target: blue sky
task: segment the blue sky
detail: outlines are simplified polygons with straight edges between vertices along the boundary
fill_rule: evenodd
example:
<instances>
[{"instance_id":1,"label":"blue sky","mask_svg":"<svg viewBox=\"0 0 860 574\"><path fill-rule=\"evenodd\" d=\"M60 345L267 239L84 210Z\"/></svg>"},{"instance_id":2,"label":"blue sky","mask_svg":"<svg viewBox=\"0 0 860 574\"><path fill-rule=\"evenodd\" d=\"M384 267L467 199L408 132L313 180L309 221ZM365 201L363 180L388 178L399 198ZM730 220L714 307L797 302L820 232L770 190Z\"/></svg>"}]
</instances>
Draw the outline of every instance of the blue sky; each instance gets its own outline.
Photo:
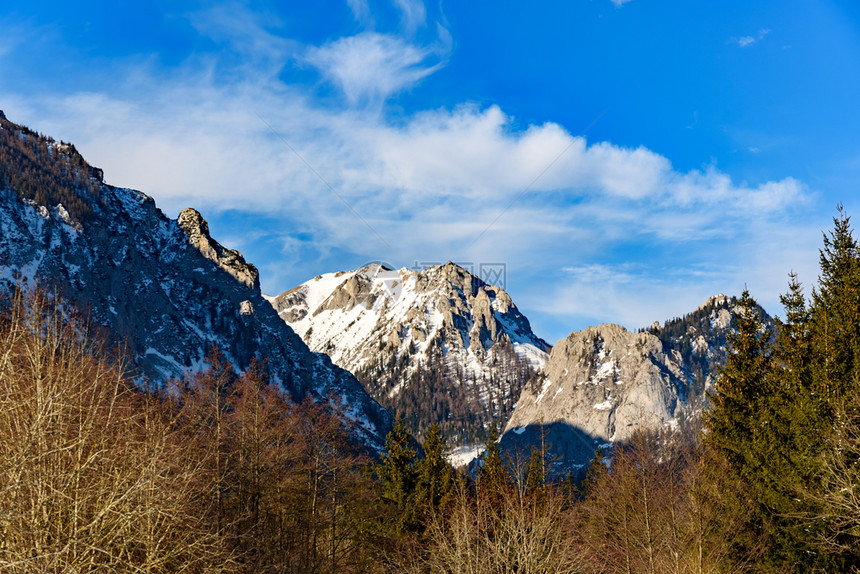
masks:
<instances>
[{"instance_id":1,"label":"blue sky","mask_svg":"<svg viewBox=\"0 0 860 574\"><path fill-rule=\"evenodd\" d=\"M10 119L75 144L111 183L148 192L170 218L189 205L201 210L217 240L241 251L260 268L263 290L274 295L321 273L357 267L376 259L407 267L424 262L505 263L508 290L540 335L552 342L590 324L615 321L633 329L688 312L714 293L739 294L745 285L774 314L792 268L809 287L817 278L817 250L840 201L851 214L859 214L860 150L860 10L854 2L671 2L648 0L421 2L417 0L223 3L185 2L114 3L5 0L0 12L0 106Z\"/></svg>"}]
</instances>

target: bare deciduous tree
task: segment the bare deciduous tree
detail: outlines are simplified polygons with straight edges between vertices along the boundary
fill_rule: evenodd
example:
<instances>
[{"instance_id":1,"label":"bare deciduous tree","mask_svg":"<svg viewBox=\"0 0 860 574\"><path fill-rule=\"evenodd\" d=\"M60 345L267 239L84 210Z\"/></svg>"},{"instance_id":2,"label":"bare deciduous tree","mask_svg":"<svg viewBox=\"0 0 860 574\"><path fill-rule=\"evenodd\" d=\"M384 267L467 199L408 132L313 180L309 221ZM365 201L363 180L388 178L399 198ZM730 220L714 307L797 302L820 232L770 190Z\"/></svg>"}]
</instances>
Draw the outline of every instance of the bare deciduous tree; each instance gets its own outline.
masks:
<instances>
[{"instance_id":1,"label":"bare deciduous tree","mask_svg":"<svg viewBox=\"0 0 860 574\"><path fill-rule=\"evenodd\" d=\"M0 469L0 570L7 572L179 572L230 566L230 560L221 554L219 542L197 518L200 505L208 504L197 495L194 455L178 448L172 423L150 403L143 401L124 373L122 360L108 351L75 314L58 299L36 292L18 290L6 303L0 326Z\"/></svg>"},{"instance_id":2,"label":"bare deciduous tree","mask_svg":"<svg viewBox=\"0 0 860 574\"><path fill-rule=\"evenodd\" d=\"M549 487L537 497L513 488L506 489L501 496L487 497L473 491L461 480L449 508L431 521L427 534L429 546L421 556L414 555L401 566L404 571L455 574L533 574L550 572L562 574L581 572L563 497Z\"/></svg>"}]
</instances>

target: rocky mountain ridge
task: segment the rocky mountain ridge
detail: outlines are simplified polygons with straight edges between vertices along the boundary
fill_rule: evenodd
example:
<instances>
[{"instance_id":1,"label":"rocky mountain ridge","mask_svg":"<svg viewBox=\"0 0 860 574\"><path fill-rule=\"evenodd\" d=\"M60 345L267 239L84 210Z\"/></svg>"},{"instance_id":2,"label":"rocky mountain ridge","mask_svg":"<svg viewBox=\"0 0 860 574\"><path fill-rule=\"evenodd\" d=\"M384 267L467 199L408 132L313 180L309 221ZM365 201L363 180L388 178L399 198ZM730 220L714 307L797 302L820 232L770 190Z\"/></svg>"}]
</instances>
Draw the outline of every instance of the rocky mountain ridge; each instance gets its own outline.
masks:
<instances>
[{"instance_id":1,"label":"rocky mountain ridge","mask_svg":"<svg viewBox=\"0 0 860 574\"><path fill-rule=\"evenodd\" d=\"M49 286L87 311L91 318L128 345L139 371L156 380L165 380L202 367L206 353L214 344L241 370L255 359L265 361L273 379L296 401L308 395L321 399L333 397L357 423L366 443L380 449L391 422L391 415L370 398L352 374L332 364L327 355L310 352L304 342L284 323L260 293L257 270L236 251L224 248L210 236L205 220L195 210L184 210L177 221L164 216L151 198L138 191L110 186L71 148L0 117L0 281L7 285Z\"/></svg>"},{"instance_id":2,"label":"rocky mountain ridge","mask_svg":"<svg viewBox=\"0 0 860 574\"><path fill-rule=\"evenodd\" d=\"M431 423L438 423L454 445L481 445L491 424L504 425L503 444L512 450L536 444L539 431L550 429L549 439L562 466L575 467L586 463L598 446L625 440L633 430L675 428L699 416L718 368L724 361L734 299L718 294L691 313L633 334L618 326L602 325L571 334L553 349L533 333L529 323L502 288L487 284L453 262L420 270L394 270L376 263L353 271L324 274L272 299L261 294L258 270L237 251L224 247L210 236L206 220L194 209L183 210L175 221L165 216L146 194L105 184L102 170L88 164L72 144L57 141L10 122L0 113L0 282L51 285L88 311L93 318L129 344L142 373L162 381L202 367L206 351L215 344L241 369L260 357L268 360L273 377L293 398L334 396L363 427L367 440L379 449L391 417L368 393L391 410L403 412L418 438Z\"/></svg>"}]
</instances>

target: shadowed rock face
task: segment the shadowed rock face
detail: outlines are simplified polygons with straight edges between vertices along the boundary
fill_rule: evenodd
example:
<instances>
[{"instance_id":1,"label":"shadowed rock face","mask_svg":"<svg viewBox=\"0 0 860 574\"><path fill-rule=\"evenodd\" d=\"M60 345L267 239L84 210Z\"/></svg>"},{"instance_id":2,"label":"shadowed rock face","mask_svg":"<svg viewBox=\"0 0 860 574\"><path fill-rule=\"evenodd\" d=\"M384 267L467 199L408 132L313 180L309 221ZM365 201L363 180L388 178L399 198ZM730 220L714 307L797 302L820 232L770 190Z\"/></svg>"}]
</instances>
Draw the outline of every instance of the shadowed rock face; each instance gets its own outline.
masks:
<instances>
[{"instance_id":1,"label":"shadowed rock face","mask_svg":"<svg viewBox=\"0 0 860 574\"><path fill-rule=\"evenodd\" d=\"M391 270L374 263L359 270L325 274L270 300L282 318L300 334L312 350L328 353L336 364L356 374L370 394L386 407L403 412L418 435L436 421L446 435L455 443L483 441L487 424L506 420L524 382L544 363L549 345L533 333L529 323L502 288L490 285L451 262L419 271Z\"/></svg>"},{"instance_id":2,"label":"shadowed rock face","mask_svg":"<svg viewBox=\"0 0 860 574\"><path fill-rule=\"evenodd\" d=\"M241 370L255 360L265 360L274 379L294 398L332 396L347 407L348 414L360 422L365 441L381 449L392 417L371 398L351 374L332 364L327 356L310 352L302 340L284 323L260 293L257 271L236 252L225 248L209 236L208 225L196 210L183 210L179 221L168 219L145 193L99 184L99 202L92 202L92 212L84 222L74 221L62 206L44 206L20 199L16 190L0 190L0 280L8 284L21 281L53 286L129 346L139 371L156 380L175 378L201 367L209 347L216 345Z\"/></svg>"}]
</instances>

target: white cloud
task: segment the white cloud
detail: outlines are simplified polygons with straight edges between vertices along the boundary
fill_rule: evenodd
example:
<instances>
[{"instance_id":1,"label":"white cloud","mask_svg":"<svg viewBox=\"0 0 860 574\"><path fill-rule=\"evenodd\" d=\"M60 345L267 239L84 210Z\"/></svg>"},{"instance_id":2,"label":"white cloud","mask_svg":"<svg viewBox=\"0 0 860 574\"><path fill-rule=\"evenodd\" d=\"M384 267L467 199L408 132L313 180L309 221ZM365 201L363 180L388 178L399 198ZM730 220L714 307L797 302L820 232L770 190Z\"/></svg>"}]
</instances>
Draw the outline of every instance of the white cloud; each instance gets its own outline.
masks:
<instances>
[{"instance_id":1,"label":"white cloud","mask_svg":"<svg viewBox=\"0 0 860 574\"><path fill-rule=\"evenodd\" d=\"M74 141L93 163L105 168L108 181L145 190L173 217L182 207L195 206L212 210L239 209L282 218L315 233L315 240L331 248L370 253L394 247L384 258L401 261L425 258L478 258L524 262L540 257L587 261L622 244L692 242L733 239L747 227L762 225L807 199L801 182L789 178L755 185L737 184L714 167L685 173L675 172L666 158L644 148L626 149L603 142L590 145L553 123L512 131L510 119L498 107L480 108L472 106L427 112L394 126L376 116L316 108L294 88L244 82L229 89L210 85L206 76L193 83L160 84L158 90L141 99L87 93L14 102L17 116L43 131ZM255 111L273 126L373 228L373 233L257 118ZM479 235L566 148L564 155L474 244ZM564 244L568 241L583 242L572 255ZM374 237L377 231L388 245Z\"/></svg>"},{"instance_id":2,"label":"white cloud","mask_svg":"<svg viewBox=\"0 0 860 574\"><path fill-rule=\"evenodd\" d=\"M317 68L330 80L341 88L351 103L378 102L410 86L439 69L440 63L428 63L433 51L410 44L398 37L369 32L338 39L321 47L309 50L305 59Z\"/></svg>"},{"instance_id":3,"label":"white cloud","mask_svg":"<svg viewBox=\"0 0 860 574\"><path fill-rule=\"evenodd\" d=\"M618 8L619 8L623 5L633 0L609 0Z\"/></svg>"},{"instance_id":4,"label":"white cloud","mask_svg":"<svg viewBox=\"0 0 860 574\"><path fill-rule=\"evenodd\" d=\"M720 292L737 296L746 286L770 314L781 314L779 295L787 290L788 271L795 270L808 290L817 276L817 245L823 220L790 224L778 217L760 221L730 234L701 243L689 242L689 253L678 252L675 257L644 258L632 256L630 261L612 264L585 262L565 268L543 284L537 282L522 294L524 312L532 311L537 316L568 316L569 325L582 327L603 322L619 323L629 329L645 327L656 321L663 321L692 311L707 298Z\"/></svg>"},{"instance_id":5,"label":"white cloud","mask_svg":"<svg viewBox=\"0 0 860 574\"><path fill-rule=\"evenodd\" d=\"M249 11L238 3L216 4L216 6L190 15L190 21L201 35L207 36L217 43L229 45L232 51L241 57L240 63L245 67L254 67L259 74L261 65L267 65L268 71L277 71L282 67L292 51L298 47L297 43L272 32L269 27L281 24L270 15L266 20L267 28L261 15Z\"/></svg>"},{"instance_id":6,"label":"white cloud","mask_svg":"<svg viewBox=\"0 0 860 574\"><path fill-rule=\"evenodd\" d=\"M748 47L760 41L767 35L770 33L770 29L760 29L755 36L749 35L733 38L731 40L732 43L735 43L739 46L743 48Z\"/></svg>"},{"instance_id":7,"label":"white cloud","mask_svg":"<svg viewBox=\"0 0 860 574\"><path fill-rule=\"evenodd\" d=\"M401 13L401 19L404 30L410 33L414 31L419 27L424 25L426 21L426 10L422 0L393 0L393 3L397 6Z\"/></svg>"},{"instance_id":8,"label":"white cloud","mask_svg":"<svg viewBox=\"0 0 860 574\"><path fill-rule=\"evenodd\" d=\"M608 322L620 324L631 330L648 326L656 320L661 321L693 310L713 293L696 289L696 282L717 282L720 278L718 273L686 268L657 268L635 263L605 264L590 263L563 269L561 278L553 292L542 300L541 311L553 312L573 317L586 318L586 323Z\"/></svg>"},{"instance_id":9,"label":"white cloud","mask_svg":"<svg viewBox=\"0 0 860 574\"><path fill-rule=\"evenodd\" d=\"M347 0L348 5L352 11L355 18L359 23L367 23L370 19L370 9L368 0Z\"/></svg>"}]
</instances>

